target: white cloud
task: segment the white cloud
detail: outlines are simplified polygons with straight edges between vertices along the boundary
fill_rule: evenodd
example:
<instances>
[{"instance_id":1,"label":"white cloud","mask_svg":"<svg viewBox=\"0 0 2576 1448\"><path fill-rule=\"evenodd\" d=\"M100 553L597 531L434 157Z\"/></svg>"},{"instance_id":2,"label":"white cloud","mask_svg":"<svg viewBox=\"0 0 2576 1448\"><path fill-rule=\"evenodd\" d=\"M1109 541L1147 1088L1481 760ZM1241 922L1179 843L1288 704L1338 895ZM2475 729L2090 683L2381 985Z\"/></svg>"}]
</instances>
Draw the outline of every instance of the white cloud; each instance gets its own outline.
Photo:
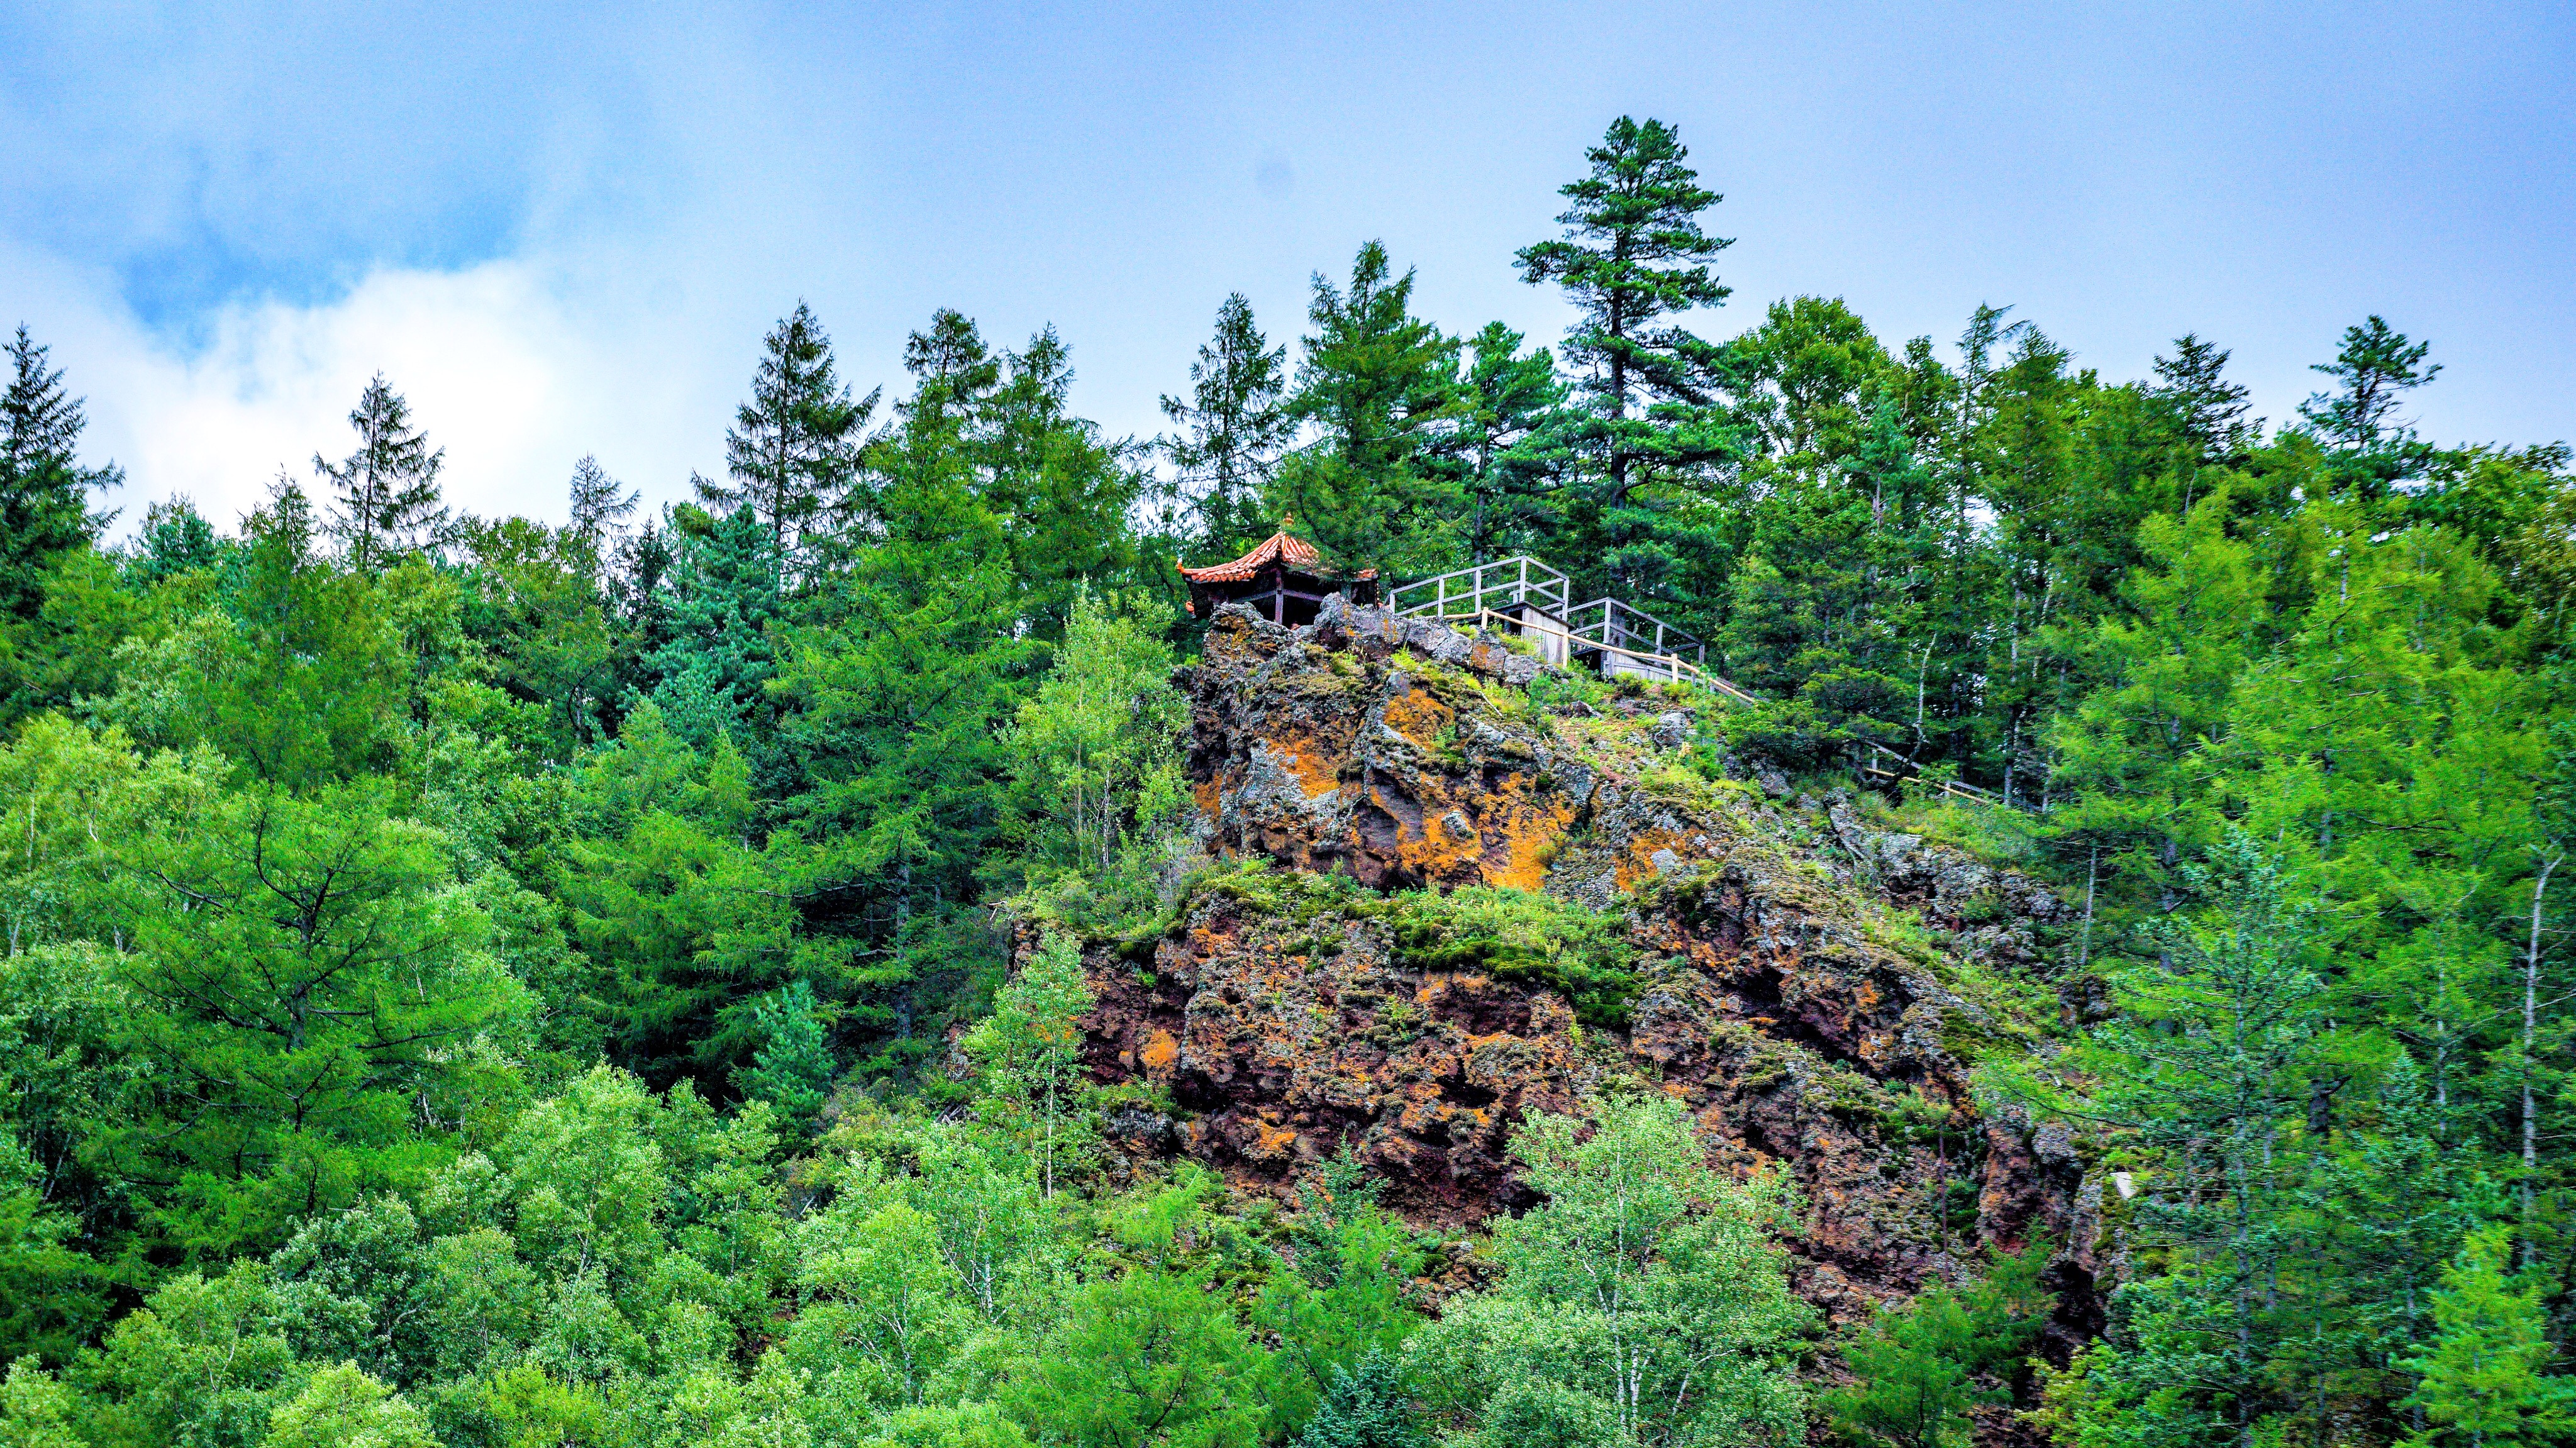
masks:
<instances>
[{"instance_id":1,"label":"white cloud","mask_svg":"<svg viewBox=\"0 0 2576 1448\"><path fill-rule=\"evenodd\" d=\"M184 493L221 526L260 502L280 468L307 479L315 452L337 457L352 444L345 417L370 376L379 371L410 401L414 419L446 453L445 486L451 505L480 513L558 516L573 461L588 451L656 496L675 496L686 469L667 477L674 459L708 454L721 435L724 386L685 364L687 328L659 325L631 300L653 288L585 288L567 269L522 259L497 260L455 272L377 269L332 301L304 307L274 300L222 308L205 322L199 345L186 347L150 332L99 282L49 259L6 257L17 284L3 288L88 404L87 458L122 463L129 487L110 504L124 508L129 526L148 501Z\"/></svg>"}]
</instances>

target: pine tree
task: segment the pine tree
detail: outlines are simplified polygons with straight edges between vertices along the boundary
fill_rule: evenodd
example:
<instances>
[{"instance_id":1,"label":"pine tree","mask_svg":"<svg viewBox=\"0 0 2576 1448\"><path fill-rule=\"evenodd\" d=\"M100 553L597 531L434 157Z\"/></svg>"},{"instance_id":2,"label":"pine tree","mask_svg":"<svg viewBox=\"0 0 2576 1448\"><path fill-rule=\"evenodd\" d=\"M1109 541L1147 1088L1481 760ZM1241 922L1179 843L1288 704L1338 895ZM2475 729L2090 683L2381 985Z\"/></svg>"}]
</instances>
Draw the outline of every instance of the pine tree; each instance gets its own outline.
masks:
<instances>
[{"instance_id":1,"label":"pine tree","mask_svg":"<svg viewBox=\"0 0 2576 1448\"><path fill-rule=\"evenodd\" d=\"M2376 314L2345 330L2336 361L2311 367L2342 384L2337 392L2314 394L2299 407L2300 415L2339 454L2333 473L2336 488L2367 499L2383 496L2397 483L2420 475L2434 452L2395 416L2405 393L2430 383L2442 371L2439 364L2426 364L2431 344L2414 342Z\"/></svg>"},{"instance_id":2,"label":"pine tree","mask_svg":"<svg viewBox=\"0 0 2576 1448\"><path fill-rule=\"evenodd\" d=\"M2192 333L2176 339L2174 357L2157 356L2152 364L2161 383L2149 393L2169 410L2197 465L2241 459L2256 438L2261 424L2246 422L2248 388L2223 376L2231 354Z\"/></svg>"},{"instance_id":3,"label":"pine tree","mask_svg":"<svg viewBox=\"0 0 2576 1448\"><path fill-rule=\"evenodd\" d=\"M1416 1448L1428 1440L1414 1420L1399 1368L1382 1350L1372 1350L1354 1368L1337 1368L1323 1401L1297 1440L1297 1448Z\"/></svg>"},{"instance_id":4,"label":"pine tree","mask_svg":"<svg viewBox=\"0 0 2576 1448\"><path fill-rule=\"evenodd\" d=\"M752 747L772 712L765 690L777 671L778 649L770 630L787 616L768 521L748 508L715 518L689 504L676 509L665 642L645 660L656 681L650 691L676 733L696 747L710 747L717 733L731 733L740 747Z\"/></svg>"},{"instance_id":5,"label":"pine tree","mask_svg":"<svg viewBox=\"0 0 2576 1448\"><path fill-rule=\"evenodd\" d=\"M974 495L971 453L943 399L944 383L925 377L895 436L876 448L872 462L884 481L876 505L881 533L808 601L785 643L770 699L781 711L778 750L800 785L782 807L801 842L795 870L832 907L825 948L855 952L834 999L847 1003L849 1023L888 1035L895 1053L927 1050L912 1028L925 972L958 970L969 954L950 933L975 892L976 870L1003 826L1008 800L1006 762L995 732L1017 706L1017 681L1037 645L1016 632L1018 598L1003 528Z\"/></svg>"},{"instance_id":6,"label":"pine tree","mask_svg":"<svg viewBox=\"0 0 2576 1448\"><path fill-rule=\"evenodd\" d=\"M2540 1282L2517 1287L2505 1277L2511 1247L2504 1228L2495 1225L2471 1234L2431 1301L2438 1334L2408 1366L2424 1375L2406 1404L2420 1408L2428 1426L2404 1441L2412 1448L2446 1443L2464 1448L2510 1448L2527 1443L2556 1443L2576 1436L2576 1381L2546 1372L2555 1356Z\"/></svg>"},{"instance_id":7,"label":"pine tree","mask_svg":"<svg viewBox=\"0 0 2576 1448\"><path fill-rule=\"evenodd\" d=\"M2291 896L2281 867L2238 832L2212 850L2213 868L2185 867L2184 883L2214 903L2206 921L2170 920L2153 936L2161 957L2123 973L2125 1016L2100 1030L2091 1046L2099 1118L2130 1128L2140 1145L2160 1152L2155 1188L2135 1203L2135 1250L2156 1250L2162 1270L2138 1274L2113 1297L2115 1331L2093 1373L2103 1390L2090 1409L2163 1441L2223 1441L2254 1448L2296 1402L2278 1367L2313 1321L2303 1295L2314 1290L2322 1247L2297 1216L2322 1144L2304 1139L2314 1079L2326 1064L2327 999L2317 972L2322 934L2314 913Z\"/></svg>"},{"instance_id":8,"label":"pine tree","mask_svg":"<svg viewBox=\"0 0 2576 1448\"><path fill-rule=\"evenodd\" d=\"M1268 500L1276 513L1298 517L1326 553L1347 565L1419 570L1443 564L1452 558L1460 489L1437 467L1434 455L1459 425L1468 407L1458 380L1458 342L1410 312L1414 274L1395 277L1383 246L1373 240L1360 247L1347 290L1316 274L1303 362L1287 412L1315 429L1316 438L1284 462Z\"/></svg>"},{"instance_id":9,"label":"pine tree","mask_svg":"<svg viewBox=\"0 0 2576 1448\"><path fill-rule=\"evenodd\" d=\"M1709 261L1731 241L1706 235L1698 216L1722 198L1701 186L1674 129L1652 118L1641 124L1623 115L1587 153L1591 173L1559 189L1573 204L1559 218L1566 235L1521 249L1516 260L1528 284L1558 283L1582 316L1566 336L1565 360L1588 374L1577 384L1589 402L1587 423L1576 436L1595 470L1577 510L1584 551L1595 556L1613 589L1632 600L1683 596L1678 574L1718 551L1714 537L1694 530L1679 516L1698 469L1733 455L1741 446L1723 399L1730 382L1724 350L1663 319L1695 308L1720 304L1731 292L1710 273Z\"/></svg>"},{"instance_id":10,"label":"pine tree","mask_svg":"<svg viewBox=\"0 0 2576 1448\"><path fill-rule=\"evenodd\" d=\"M226 550L210 523L198 513L188 498L179 494L166 501L149 504L136 540L136 569L145 580L156 582L188 572L214 567Z\"/></svg>"},{"instance_id":11,"label":"pine tree","mask_svg":"<svg viewBox=\"0 0 2576 1448\"><path fill-rule=\"evenodd\" d=\"M800 534L827 514L851 507L860 433L879 401L878 391L854 402L848 388L837 380L829 339L805 303L801 303L764 338L764 356L754 378L751 399L738 408L735 425L727 431L728 483L692 478L700 500L721 510L749 509L767 529L771 557L783 571L797 558Z\"/></svg>"},{"instance_id":12,"label":"pine tree","mask_svg":"<svg viewBox=\"0 0 2576 1448\"><path fill-rule=\"evenodd\" d=\"M359 446L337 465L316 454L312 462L317 478L333 494L325 532L339 539L353 569L371 576L409 552L436 544L448 520L437 480L444 463L444 449L431 450L425 432L412 428L407 401L379 373L372 378L349 417Z\"/></svg>"},{"instance_id":13,"label":"pine tree","mask_svg":"<svg viewBox=\"0 0 2576 1448\"><path fill-rule=\"evenodd\" d=\"M1936 1282L1901 1307L1885 1308L1843 1349L1853 1384L1826 1394L1822 1401L1839 1433L1856 1444L1886 1444L1890 1448L1931 1448L1970 1441L1974 1406L2006 1400L2011 1376L2044 1327L2053 1302L2036 1284L2050 1254L2043 1247L1999 1256L1988 1276L1964 1291Z\"/></svg>"},{"instance_id":14,"label":"pine tree","mask_svg":"<svg viewBox=\"0 0 2576 1448\"><path fill-rule=\"evenodd\" d=\"M86 426L83 401L66 393L61 369L48 369L49 348L34 343L23 323L6 347L11 373L5 393L0 393L0 613L30 618L42 600L41 572L54 556L92 540L108 519L89 514L83 495L120 485L123 474L112 465L94 471L81 468L76 457L77 443Z\"/></svg>"},{"instance_id":15,"label":"pine tree","mask_svg":"<svg viewBox=\"0 0 2576 1448\"><path fill-rule=\"evenodd\" d=\"M2377 446L2388 432L2403 393L2431 382L2441 370L2440 364L2425 365L2431 344L2413 342L2374 313L2366 322L2346 328L2336 361L2311 367L2343 384L2339 393L2316 394L2300 406L2301 415L2329 440L2345 448L2366 449Z\"/></svg>"},{"instance_id":16,"label":"pine tree","mask_svg":"<svg viewBox=\"0 0 2576 1448\"><path fill-rule=\"evenodd\" d=\"M1060 637L1079 596L1086 588L1113 587L1132 575L1137 553L1128 516L1143 487L1132 441L1103 439L1096 425L1072 414L1067 403L1073 375L1068 350L1051 326L1040 329L1023 350L1002 353L1003 378L975 408L969 454L978 466L977 496L1003 527L1020 590L1019 613L1023 627L1034 638Z\"/></svg>"},{"instance_id":17,"label":"pine tree","mask_svg":"<svg viewBox=\"0 0 2576 1448\"><path fill-rule=\"evenodd\" d=\"M1460 476L1472 507L1463 532L1465 561L1480 563L1521 551L1553 554L1551 545L1563 521L1551 498L1570 459L1566 430L1576 421L1566 407L1569 391L1547 347L1523 351L1524 335L1493 321L1464 343L1469 360L1461 378L1468 406L1456 430L1443 444L1444 457Z\"/></svg>"},{"instance_id":18,"label":"pine tree","mask_svg":"<svg viewBox=\"0 0 2576 1448\"><path fill-rule=\"evenodd\" d=\"M937 309L927 330L908 335L903 366L919 381L916 397L904 405L908 415L927 405L962 416L969 416L1001 379L1001 363L991 355L974 322L952 308Z\"/></svg>"},{"instance_id":19,"label":"pine tree","mask_svg":"<svg viewBox=\"0 0 2576 1448\"><path fill-rule=\"evenodd\" d=\"M738 1074L747 1096L769 1102L789 1121L804 1121L820 1109L836 1068L817 999L809 983L799 979L759 1001L754 1008L755 1025L766 1041L755 1053L753 1067Z\"/></svg>"},{"instance_id":20,"label":"pine tree","mask_svg":"<svg viewBox=\"0 0 2576 1448\"><path fill-rule=\"evenodd\" d=\"M586 455L577 462L569 485L569 531L585 544L594 559L605 561L626 520L636 511L641 492L628 490L600 467L594 455Z\"/></svg>"},{"instance_id":21,"label":"pine tree","mask_svg":"<svg viewBox=\"0 0 2576 1448\"><path fill-rule=\"evenodd\" d=\"M1202 345L1190 369L1191 395L1187 400L1164 394L1161 410L1183 433L1162 443L1197 516L1197 546L1212 556L1229 556L1267 531L1261 500L1296 425L1283 406L1286 348L1269 348L1243 295L1235 292L1219 307L1212 341Z\"/></svg>"}]
</instances>

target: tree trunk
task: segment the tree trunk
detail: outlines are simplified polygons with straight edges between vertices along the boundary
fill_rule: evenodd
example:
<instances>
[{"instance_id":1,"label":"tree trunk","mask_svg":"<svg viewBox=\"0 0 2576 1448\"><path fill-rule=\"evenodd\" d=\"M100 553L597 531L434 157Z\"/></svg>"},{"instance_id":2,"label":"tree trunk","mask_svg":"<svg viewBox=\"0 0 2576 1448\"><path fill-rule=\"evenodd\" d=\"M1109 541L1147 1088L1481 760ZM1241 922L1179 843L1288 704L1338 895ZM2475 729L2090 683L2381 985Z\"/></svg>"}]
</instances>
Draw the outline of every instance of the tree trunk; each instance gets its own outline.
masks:
<instances>
[{"instance_id":1,"label":"tree trunk","mask_svg":"<svg viewBox=\"0 0 2576 1448\"><path fill-rule=\"evenodd\" d=\"M2526 1271L2534 1264L2534 1201L2533 1180L2537 1166L2537 1127L2533 1061L2536 1042L2537 991L2546 888L2561 857L2553 854L2542 860L2534 881L2522 1006L2522 1033L2520 1045L2520 1095L2522 1179L2520 1184L2521 1234L2521 1264Z\"/></svg>"}]
</instances>

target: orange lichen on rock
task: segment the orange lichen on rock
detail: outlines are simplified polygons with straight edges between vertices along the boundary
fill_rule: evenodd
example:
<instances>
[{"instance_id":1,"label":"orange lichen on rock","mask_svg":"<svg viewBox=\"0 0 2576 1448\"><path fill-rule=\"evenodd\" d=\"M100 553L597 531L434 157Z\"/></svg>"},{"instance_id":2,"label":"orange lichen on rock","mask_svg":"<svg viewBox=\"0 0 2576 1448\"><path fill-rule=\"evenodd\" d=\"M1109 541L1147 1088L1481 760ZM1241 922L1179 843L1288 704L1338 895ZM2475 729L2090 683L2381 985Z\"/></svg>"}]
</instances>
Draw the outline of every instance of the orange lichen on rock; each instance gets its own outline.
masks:
<instances>
[{"instance_id":1,"label":"orange lichen on rock","mask_svg":"<svg viewBox=\"0 0 2576 1448\"><path fill-rule=\"evenodd\" d=\"M1291 631L1226 613L1211 627L1195 679L1191 779L1220 853L1265 854L1295 867L1346 872L1373 886L1494 884L1527 889L1542 884L1551 850L1582 816L1590 775L1579 767L1561 770L1546 730L1499 717L1453 670L1471 661L1462 635L1433 630L1456 645L1454 658L1415 659L1405 630L1388 623ZM1487 651L1514 666L1535 665L1506 651ZM1329 634L1338 649L1313 642Z\"/></svg>"},{"instance_id":2,"label":"orange lichen on rock","mask_svg":"<svg viewBox=\"0 0 2576 1448\"><path fill-rule=\"evenodd\" d=\"M1619 890L1630 890L1643 881L1657 878L1671 868L1695 856L1690 839L1681 832L1667 829L1647 829L1630 838L1617 855L1616 880Z\"/></svg>"}]
</instances>

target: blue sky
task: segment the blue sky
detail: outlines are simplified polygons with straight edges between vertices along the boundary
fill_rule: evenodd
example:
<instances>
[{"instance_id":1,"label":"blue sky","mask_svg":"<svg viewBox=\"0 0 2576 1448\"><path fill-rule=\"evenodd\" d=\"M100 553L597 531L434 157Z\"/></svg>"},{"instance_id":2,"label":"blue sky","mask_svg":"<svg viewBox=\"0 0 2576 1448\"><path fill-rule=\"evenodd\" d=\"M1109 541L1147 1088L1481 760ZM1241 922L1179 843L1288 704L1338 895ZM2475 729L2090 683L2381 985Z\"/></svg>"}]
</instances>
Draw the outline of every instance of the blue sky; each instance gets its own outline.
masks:
<instances>
[{"instance_id":1,"label":"blue sky","mask_svg":"<svg viewBox=\"0 0 2576 1448\"><path fill-rule=\"evenodd\" d=\"M584 451L659 499L680 495L691 468L713 471L765 327L802 297L825 319L854 384L898 383L901 337L940 305L961 307L1007 344L1052 321L1075 350L1078 404L1116 432L1151 432L1224 294L1242 289L1274 338L1298 331L1310 272L1339 270L1370 236L1418 271L1421 309L1461 332L1496 317L1551 340L1568 318L1557 299L1516 281L1510 252L1545 235L1584 146L1621 112L1674 122L1713 188L1732 303L1697 321L1711 335L1753 326L1768 300L1804 292L1843 296L1887 338L1954 337L1976 303L2008 304L2110 377L2135 377L2185 329L2230 346L2262 412L2287 416L2345 325L2374 310L2433 345L2446 370L2415 411L2434 438L2517 442L2576 437L2576 8L2562 5L1807 5L809 6L260 5L19 5L0 10L0 325L24 318L89 398L97 450L129 466L128 508L178 490L225 517L347 435L341 419L369 372L384 370L449 452L450 495L475 510L559 513L562 481Z\"/></svg>"}]
</instances>

